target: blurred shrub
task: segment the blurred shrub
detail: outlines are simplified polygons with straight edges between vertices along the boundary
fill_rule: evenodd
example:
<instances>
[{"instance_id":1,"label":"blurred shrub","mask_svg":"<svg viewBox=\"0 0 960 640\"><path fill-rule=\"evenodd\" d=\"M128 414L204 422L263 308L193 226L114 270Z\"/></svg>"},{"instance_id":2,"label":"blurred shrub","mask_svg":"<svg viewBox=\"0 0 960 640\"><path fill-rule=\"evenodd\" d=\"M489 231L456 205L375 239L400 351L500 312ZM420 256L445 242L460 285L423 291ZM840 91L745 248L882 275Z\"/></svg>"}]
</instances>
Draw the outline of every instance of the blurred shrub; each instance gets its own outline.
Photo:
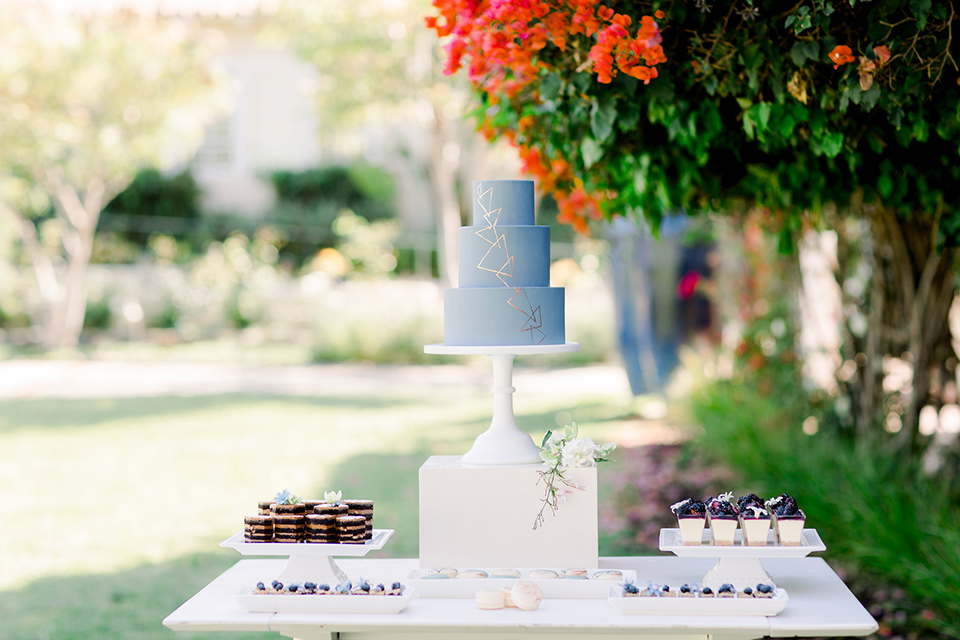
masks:
<instances>
[{"instance_id":1,"label":"blurred shrub","mask_svg":"<svg viewBox=\"0 0 960 640\"><path fill-rule=\"evenodd\" d=\"M670 509L670 505L687 498L701 499L727 491L733 476L730 471L718 463L709 464L697 456L692 456L689 449L679 445L652 445L640 447L619 448L615 451L614 460L604 472L603 488L604 498L601 502L600 517L601 544L606 555L632 555L650 553L658 548L660 528L676 528L677 521Z\"/></svg>"},{"instance_id":2,"label":"blurred shrub","mask_svg":"<svg viewBox=\"0 0 960 640\"><path fill-rule=\"evenodd\" d=\"M327 202L338 209L349 208L359 215L369 220L392 217L394 213L392 207L393 190L392 179L385 171L366 165L332 166L296 172L280 171L272 173L270 179L279 201L309 206Z\"/></svg>"},{"instance_id":3,"label":"blurred shrub","mask_svg":"<svg viewBox=\"0 0 960 640\"><path fill-rule=\"evenodd\" d=\"M348 166L330 166L297 172L280 171L270 174L270 180L277 196L277 203L267 216L267 221L282 230L284 239L280 247L282 257L290 259L297 268L308 260L320 249L335 246L339 235L332 229L336 219L346 210L367 221L378 221L393 217L393 185L391 176L381 169L363 164Z\"/></svg>"},{"instance_id":4,"label":"blurred shrub","mask_svg":"<svg viewBox=\"0 0 960 640\"><path fill-rule=\"evenodd\" d=\"M131 183L105 206L102 212L99 230L112 232L121 238L132 242L144 249L152 232L161 232L191 235L195 232L200 215L199 202L201 191L189 170L167 177L154 167L138 171Z\"/></svg>"}]
</instances>

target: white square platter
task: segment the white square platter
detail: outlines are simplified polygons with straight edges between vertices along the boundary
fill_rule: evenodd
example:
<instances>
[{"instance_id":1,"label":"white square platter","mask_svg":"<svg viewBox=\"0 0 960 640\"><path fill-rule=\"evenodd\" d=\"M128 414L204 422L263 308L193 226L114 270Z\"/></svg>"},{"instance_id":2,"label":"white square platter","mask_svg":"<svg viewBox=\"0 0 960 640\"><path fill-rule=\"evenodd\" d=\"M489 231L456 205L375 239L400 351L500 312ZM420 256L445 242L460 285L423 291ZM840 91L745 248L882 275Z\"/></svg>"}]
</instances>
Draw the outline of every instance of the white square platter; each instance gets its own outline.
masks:
<instances>
[{"instance_id":1,"label":"white square platter","mask_svg":"<svg viewBox=\"0 0 960 640\"><path fill-rule=\"evenodd\" d=\"M297 543L279 543L275 542L259 543L244 542L244 534L242 530L221 543L221 547L234 549L243 555L276 556L306 555L352 557L364 556L371 551L382 549L386 542L394 534L394 529L374 529L371 539L362 544L339 544Z\"/></svg>"},{"instance_id":2,"label":"white square platter","mask_svg":"<svg viewBox=\"0 0 960 640\"><path fill-rule=\"evenodd\" d=\"M720 557L767 558L798 558L805 557L811 553L824 551L826 547L815 529L803 529L800 546L785 546L777 542L775 532L771 530L768 535L767 546L749 546L744 543L743 532L738 529L735 534L733 546L717 546L713 544L712 535L708 527L704 530L701 546L683 545L679 528L665 528L660 530L659 549L683 557L705 557L716 558Z\"/></svg>"},{"instance_id":3,"label":"white square platter","mask_svg":"<svg viewBox=\"0 0 960 640\"><path fill-rule=\"evenodd\" d=\"M519 580L528 580L535 583L542 589L544 598L595 599L602 599L609 596L611 585L618 585L619 581L596 579L592 578L595 572L617 570L623 574L621 581L636 582L636 571L621 569L587 569L590 578L586 579L559 578L555 579L532 579L527 576L532 569L519 569L521 578L468 578L426 579L429 570L415 569L407 577L405 583L414 587L421 598L474 598L477 591L496 590L506 587L510 587ZM489 573L491 569L484 569Z\"/></svg>"},{"instance_id":4,"label":"white square platter","mask_svg":"<svg viewBox=\"0 0 960 640\"><path fill-rule=\"evenodd\" d=\"M401 595L335 595L295 594L254 594L252 588L245 589L237 594L237 600L250 612L301 613L358 613L362 614L381 613L400 613L416 595L415 590L407 586Z\"/></svg>"},{"instance_id":5,"label":"white square platter","mask_svg":"<svg viewBox=\"0 0 960 640\"><path fill-rule=\"evenodd\" d=\"M627 614L695 615L768 616L775 616L784 609L788 602L788 594L784 589L776 588L772 598L735 598L667 597L625 597L620 589L610 589L608 600L612 606L622 613Z\"/></svg>"}]
</instances>

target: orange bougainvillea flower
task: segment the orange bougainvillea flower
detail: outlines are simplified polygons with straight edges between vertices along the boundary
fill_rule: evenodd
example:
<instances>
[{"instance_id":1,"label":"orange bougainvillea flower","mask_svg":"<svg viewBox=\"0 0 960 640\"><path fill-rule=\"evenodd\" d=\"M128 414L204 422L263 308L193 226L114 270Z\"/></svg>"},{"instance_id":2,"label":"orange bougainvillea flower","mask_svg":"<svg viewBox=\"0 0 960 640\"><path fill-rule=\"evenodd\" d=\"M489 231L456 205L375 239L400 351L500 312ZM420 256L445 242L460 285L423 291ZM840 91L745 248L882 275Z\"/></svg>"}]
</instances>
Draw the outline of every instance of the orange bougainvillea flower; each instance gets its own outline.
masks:
<instances>
[{"instance_id":1,"label":"orange bougainvillea flower","mask_svg":"<svg viewBox=\"0 0 960 640\"><path fill-rule=\"evenodd\" d=\"M831 60L835 63L834 68L836 69L840 66L854 61L855 59L849 46L843 45L837 45L828 55Z\"/></svg>"}]
</instances>

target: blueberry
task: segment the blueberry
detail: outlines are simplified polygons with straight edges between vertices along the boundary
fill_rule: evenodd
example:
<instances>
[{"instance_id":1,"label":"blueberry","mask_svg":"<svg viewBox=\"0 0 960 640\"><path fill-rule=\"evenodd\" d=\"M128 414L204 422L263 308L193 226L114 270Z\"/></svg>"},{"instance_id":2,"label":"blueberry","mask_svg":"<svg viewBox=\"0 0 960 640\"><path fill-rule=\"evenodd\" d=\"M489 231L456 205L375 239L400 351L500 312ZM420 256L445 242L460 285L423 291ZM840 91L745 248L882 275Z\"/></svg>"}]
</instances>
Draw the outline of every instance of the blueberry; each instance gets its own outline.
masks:
<instances>
[{"instance_id":1,"label":"blueberry","mask_svg":"<svg viewBox=\"0 0 960 640\"><path fill-rule=\"evenodd\" d=\"M318 585L317 589L323 591L329 591L330 588L329 585L324 583L325 584L322 584Z\"/></svg>"},{"instance_id":2,"label":"blueberry","mask_svg":"<svg viewBox=\"0 0 960 640\"><path fill-rule=\"evenodd\" d=\"M318 586L314 583L309 581L304 583L303 588L309 590L315 590Z\"/></svg>"},{"instance_id":3,"label":"blueberry","mask_svg":"<svg viewBox=\"0 0 960 640\"><path fill-rule=\"evenodd\" d=\"M705 587L702 589L702 593L708 595L713 593L711 588L709 587Z\"/></svg>"},{"instance_id":4,"label":"blueberry","mask_svg":"<svg viewBox=\"0 0 960 640\"><path fill-rule=\"evenodd\" d=\"M383 584L381 583L380 582L377 586L377 589L382 592L386 590ZM399 584L398 582L397 584Z\"/></svg>"},{"instance_id":5,"label":"blueberry","mask_svg":"<svg viewBox=\"0 0 960 640\"><path fill-rule=\"evenodd\" d=\"M263 582L258 582L256 586L256 588L261 591L267 590Z\"/></svg>"},{"instance_id":6,"label":"blueberry","mask_svg":"<svg viewBox=\"0 0 960 640\"><path fill-rule=\"evenodd\" d=\"M271 584L273 588L278 589L278 590L282 588L282 583L281 583L277 580L273 580Z\"/></svg>"},{"instance_id":7,"label":"blueberry","mask_svg":"<svg viewBox=\"0 0 960 640\"><path fill-rule=\"evenodd\" d=\"M743 591L746 595L752 595L753 591L750 587L746 587Z\"/></svg>"},{"instance_id":8,"label":"blueberry","mask_svg":"<svg viewBox=\"0 0 960 640\"><path fill-rule=\"evenodd\" d=\"M639 593L639 590L637 586L633 584L628 584L624 585L624 591L627 593L631 594L635 594Z\"/></svg>"},{"instance_id":9,"label":"blueberry","mask_svg":"<svg viewBox=\"0 0 960 640\"><path fill-rule=\"evenodd\" d=\"M365 592L369 592L371 588L370 584L366 582L364 582L360 585L360 589Z\"/></svg>"},{"instance_id":10,"label":"blueberry","mask_svg":"<svg viewBox=\"0 0 960 640\"><path fill-rule=\"evenodd\" d=\"M690 593L690 587L685 584L680 587L680 592L683 593Z\"/></svg>"},{"instance_id":11,"label":"blueberry","mask_svg":"<svg viewBox=\"0 0 960 640\"><path fill-rule=\"evenodd\" d=\"M758 584L757 587L757 591L761 593L772 593L773 591L772 587L770 585L764 584Z\"/></svg>"},{"instance_id":12,"label":"blueberry","mask_svg":"<svg viewBox=\"0 0 960 640\"><path fill-rule=\"evenodd\" d=\"M394 589L401 589L401 585L400 582L393 582L391 588Z\"/></svg>"},{"instance_id":13,"label":"blueberry","mask_svg":"<svg viewBox=\"0 0 960 640\"><path fill-rule=\"evenodd\" d=\"M662 591L667 592L671 591L670 590L670 588L668 585L664 585L662 588Z\"/></svg>"},{"instance_id":14,"label":"blueberry","mask_svg":"<svg viewBox=\"0 0 960 640\"><path fill-rule=\"evenodd\" d=\"M291 593L295 593L299 590L299 586L296 584L289 584L287 588Z\"/></svg>"},{"instance_id":15,"label":"blueberry","mask_svg":"<svg viewBox=\"0 0 960 640\"><path fill-rule=\"evenodd\" d=\"M732 584L726 583L719 588L718 593L732 592L736 591L735 590Z\"/></svg>"}]
</instances>

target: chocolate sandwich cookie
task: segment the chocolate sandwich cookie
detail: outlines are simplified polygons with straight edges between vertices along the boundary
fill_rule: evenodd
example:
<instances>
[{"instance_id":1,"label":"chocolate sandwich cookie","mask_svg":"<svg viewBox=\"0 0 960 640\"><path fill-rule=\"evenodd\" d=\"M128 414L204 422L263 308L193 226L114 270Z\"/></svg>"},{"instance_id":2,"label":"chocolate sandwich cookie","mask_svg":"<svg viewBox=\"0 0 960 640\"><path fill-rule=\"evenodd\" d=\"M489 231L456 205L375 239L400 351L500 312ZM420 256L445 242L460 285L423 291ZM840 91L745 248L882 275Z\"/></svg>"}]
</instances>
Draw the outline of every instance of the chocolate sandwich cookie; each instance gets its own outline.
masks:
<instances>
[{"instance_id":1,"label":"chocolate sandwich cookie","mask_svg":"<svg viewBox=\"0 0 960 640\"><path fill-rule=\"evenodd\" d=\"M348 508L346 504L340 503L324 503L314 506L313 513L324 515L331 515L335 516L344 515L348 515Z\"/></svg>"},{"instance_id":2,"label":"chocolate sandwich cookie","mask_svg":"<svg viewBox=\"0 0 960 640\"><path fill-rule=\"evenodd\" d=\"M305 521L304 516L292 515L278 515L274 517L274 541L279 542L300 542L304 539Z\"/></svg>"},{"instance_id":3,"label":"chocolate sandwich cookie","mask_svg":"<svg viewBox=\"0 0 960 640\"><path fill-rule=\"evenodd\" d=\"M335 515L308 514L306 518L306 541L316 543L338 543L338 535Z\"/></svg>"},{"instance_id":4,"label":"chocolate sandwich cookie","mask_svg":"<svg viewBox=\"0 0 960 640\"><path fill-rule=\"evenodd\" d=\"M337 516L337 532L340 543L351 544L363 544L365 540L365 518L362 516L346 515Z\"/></svg>"},{"instance_id":5,"label":"chocolate sandwich cookie","mask_svg":"<svg viewBox=\"0 0 960 640\"><path fill-rule=\"evenodd\" d=\"M272 542L274 535L274 522L271 516L264 516L249 516L244 518L244 538L246 542Z\"/></svg>"},{"instance_id":6,"label":"chocolate sandwich cookie","mask_svg":"<svg viewBox=\"0 0 960 640\"><path fill-rule=\"evenodd\" d=\"M326 501L322 500L304 500L303 503L305 507L305 513L308 514L314 513L315 507L322 504L326 504Z\"/></svg>"},{"instance_id":7,"label":"chocolate sandwich cookie","mask_svg":"<svg viewBox=\"0 0 960 640\"><path fill-rule=\"evenodd\" d=\"M276 504L276 503L271 506L271 513L274 515L289 515L304 516L306 513L306 508L303 503L289 504Z\"/></svg>"},{"instance_id":8,"label":"chocolate sandwich cookie","mask_svg":"<svg viewBox=\"0 0 960 640\"><path fill-rule=\"evenodd\" d=\"M344 502L348 507L348 511L349 515L359 515L365 517L365 539L372 539L373 523L373 508L374 504L373 500L345 500Z\"/></svg>"},{"instance_id":9,"label":"chocolate sandwich cookie","mask_svg":"<svg viewBox=\"0 0 960 640\"><path fill-rule=\"evenodd\" d=\"M273 500L266 501L258 501L258 511L260 515L270 515L272 511L272 507L276 502Z\"/></svg>"}]
</instances>

